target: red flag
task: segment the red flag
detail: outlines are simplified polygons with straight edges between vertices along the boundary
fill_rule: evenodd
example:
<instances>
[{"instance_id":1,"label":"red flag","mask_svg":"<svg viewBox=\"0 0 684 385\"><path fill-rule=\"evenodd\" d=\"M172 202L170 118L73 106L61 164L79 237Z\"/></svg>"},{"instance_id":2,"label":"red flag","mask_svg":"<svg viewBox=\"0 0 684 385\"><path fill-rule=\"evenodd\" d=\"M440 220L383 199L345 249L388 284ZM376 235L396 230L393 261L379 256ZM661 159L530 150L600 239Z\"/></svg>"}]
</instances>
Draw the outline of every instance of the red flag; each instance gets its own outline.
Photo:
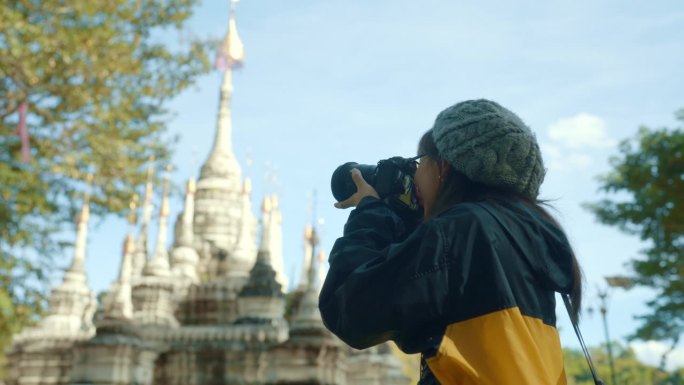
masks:
<instances>
[{"instance_id":1,"label":"red flag","mask_svg":"<svg viewBox=\"0 0 684 385\"><path fill-rule=\"evenodd\" d=\"M217 51L217 55L214 64L215 68L224 71L229 68L234 69L241 68L244 62L244 46L238 35L235 20L235 12L234 8L236 1L232 1L231 4L231 11L228 31Z\"/></svg>"},{"instance_id":2,"label":"red flag","mask_svg":"<svg viewBox=\"0 0 684 385\"><path fill-rule=\"evenodd\" d=\"M22 161L27 163L31 160L30 149L29 136L27 124L27 120L28 104L26 100L21 102L18 110L19 116L19 121L17 127L17 135L20 135L21 141Z\"/></svg>"},{"instance_id":3,"label":"red flag","mask_svg":"<svg viewBox=\"0 0 684 385\"><path fill-rule=\"evenodd\" d=\"M216 56L215 60L214 67L220 71L225 71L227 68L227 61L225 56L219 52Z\"/></svg>"}]
</instances>

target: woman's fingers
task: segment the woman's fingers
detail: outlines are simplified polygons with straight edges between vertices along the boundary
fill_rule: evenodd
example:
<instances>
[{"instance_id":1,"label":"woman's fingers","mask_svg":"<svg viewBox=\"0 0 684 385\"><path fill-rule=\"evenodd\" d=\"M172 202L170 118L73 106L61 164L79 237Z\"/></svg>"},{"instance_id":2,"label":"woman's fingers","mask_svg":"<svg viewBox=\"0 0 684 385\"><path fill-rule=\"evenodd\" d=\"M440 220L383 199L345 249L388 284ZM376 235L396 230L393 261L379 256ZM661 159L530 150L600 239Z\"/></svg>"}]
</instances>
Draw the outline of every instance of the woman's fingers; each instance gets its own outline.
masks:
<instances>
[{"instance_id":1,"label":"woman's fingers","mask_svg":"<svg viewBox=\"0 0 684 385\"><path fill-rule=\"evenodd\" d=\"M348 199L344 201L334 203L334 207L341 209L345 209L354 206L353 201L354 196L353 196Z\"/></svg>"},{"instance_id":2,"label":"woman's fingers","mask_svg":"<svg viewBox=\"0 0 684 385\"><path fill-rule=\"evenodd\" d=\"M378 198L380 197L374 187L367 182L366 182L361 173L358 169L352 169L352 178L357 188L357 193L354 195L358 195L358 199L356 203L360 202L361 199L367 196L372 196Z\"/></svg>"},{"instance_id":3,"label":"woman's fingers","mask_svg":"<svg viewBox=\"0 0 684 385\"><path fill-rule=\"evenodd\" d=\"M361 173L358 169L351 169L351 176L356 186L357 190L354 194L347 199L343 201L337 202L333 205L337 208L344 209L357 206L362 199L367 196L371 196L378 197L377 193L373 187L365 181Z\"/></svg>"},{"instance_id":4,"label":"woman's fingers","mask_svg":"<svg viewBox=\"0 0 684 385\"><path fill-rule=\"evenodd\" d=\"M357 192L364 190L367 187L371 187L364 179L361 173L358 169L355 168L351 170L351 176L357 188Z\"/></svg>"}]
</instances>

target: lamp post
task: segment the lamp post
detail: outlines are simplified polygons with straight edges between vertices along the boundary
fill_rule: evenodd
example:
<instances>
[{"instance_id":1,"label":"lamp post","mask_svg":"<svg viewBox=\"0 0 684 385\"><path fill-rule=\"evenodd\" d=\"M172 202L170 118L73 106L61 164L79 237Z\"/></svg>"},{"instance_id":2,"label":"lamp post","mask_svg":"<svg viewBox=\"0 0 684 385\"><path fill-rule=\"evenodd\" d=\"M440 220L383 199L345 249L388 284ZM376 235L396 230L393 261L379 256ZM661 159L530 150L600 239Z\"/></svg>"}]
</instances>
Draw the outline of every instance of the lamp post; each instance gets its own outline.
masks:
<instances>
[{"instance_id":1,"label":"lamp post","mask_svg":"<svg viewBox=\"0 0 684 385\"><path fill-rule=\"evenodd\" d=\"M616 377L612 348L609 335L609 331L607 319L607 308L608 288L602 289L598 288L598 295L601 302L600 305L600 310L602 317L606 342L606 346L608 355L611 374L611 380L613 385L618 385ZM621 288L627 290L631 289L635 283L633 279L625 276L613 276L609 277L605 277L608 286L614 288Z\"/></svg>"},{"instance_id":2,"label":"lamp post","mask_svg":"<svg viewBox=\"0 0 684 385\"><path fill-rule=\"evenodd\" d=\"M617 385L618 384L616 379L614 363L611 344L609 334L607 319L607 304L608 290L598 288L598 295L601 302L600 305L600 310L603 322L605 337L611 375L611 381L613 385Z\"/></svg>"}]
</instances>

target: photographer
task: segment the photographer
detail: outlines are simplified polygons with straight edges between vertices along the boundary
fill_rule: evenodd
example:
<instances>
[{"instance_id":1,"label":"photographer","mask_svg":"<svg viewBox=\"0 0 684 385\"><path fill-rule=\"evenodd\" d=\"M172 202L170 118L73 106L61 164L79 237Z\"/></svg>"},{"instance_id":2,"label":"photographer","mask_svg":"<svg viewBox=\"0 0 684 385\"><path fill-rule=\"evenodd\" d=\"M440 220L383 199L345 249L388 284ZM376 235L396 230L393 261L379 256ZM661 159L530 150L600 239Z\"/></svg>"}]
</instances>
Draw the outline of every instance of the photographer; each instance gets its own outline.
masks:
<instances>
[{"instance_id":1,"label":"photographer","mask_svg":"<svg viewBox=\"0 0 684 385\"><path fill-rule=\"evenodd\" d=\"M344 228L344 235L336 241L329 258L330 268L320 295L319 307L326 326L349 345L360 350L392 339L406 353L421 353L421 384L566 384L561 346L556 328L555 292L570 294L574 309L579 309L581 301L581 272L562 228L546 211L537 197L545 172L540 151L534 135L518 116L494 102L486 100L470 100L449 107L438 115L432 129L423 134L418 146L420 161L414 179L417 195L424 211L423 221L414 229L365 181L358 169L351 172L358 191L349 198L335 205L339 208L354 207Z\"/></svg>"}]
</instances>

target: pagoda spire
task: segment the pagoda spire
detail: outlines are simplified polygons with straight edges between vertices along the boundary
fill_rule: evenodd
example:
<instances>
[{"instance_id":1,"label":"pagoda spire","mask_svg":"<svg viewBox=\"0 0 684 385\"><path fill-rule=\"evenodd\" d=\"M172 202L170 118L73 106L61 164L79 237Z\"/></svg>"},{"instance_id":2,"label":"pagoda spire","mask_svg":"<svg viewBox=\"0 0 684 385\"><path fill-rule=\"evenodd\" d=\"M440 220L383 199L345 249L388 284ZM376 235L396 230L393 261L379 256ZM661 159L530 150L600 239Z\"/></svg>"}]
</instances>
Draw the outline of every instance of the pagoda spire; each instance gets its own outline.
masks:
<instances>
[{"instance_id":1,"label":"pagoda spire","mask_svg":"<svg viewBox=\"0 0 684 385\"><path fill-rule=\"evenodd\" d=\"M327 256L323 248L321 247L318 254L318 265L317 274L318 278L317 283L317 287L319 291L321 290L327 274L327 272L324 268L325 261L327 260Z\"/></svg>"},{"instance_id":2,"label":"pagoda spire","mask_svg":"<svg viewBox=\"0 0 684 385\"><path fill-rule=\"evenodd\" d=\"M132 292L131 283L133 265L133 257L135 249L135 241L132 235L132 228L136 225L137 221L136 214L138 197L136 193L133 197L129 205L129 215L128 217L129 229L124 241L122 257L118 279L113 283L110 291L105 299L104 308L104 319L111 320L130 320L133 316Z\"/></svg>"},{"instance_id":3,"label":"pagoda spire","mask_svg":"<svg viewBox=\"0 0 684 385\"><path fill-rule=\"evenodd\" d=\"M271 229L270 223L272 219L272 203L271 198L266 196L262 205L262 225L261 240L256 261L248 279L238 295L238 312L239 316L238 323L247 323L267 319L271 320L282 319L284 312L284 296L281 285L276 279L276 271L272 268L271 257Z\"/></svg>"},{"instance_id":4,"label":"pagoda spire","mask_svg":"<svg viewBox=\"0 0 684 385\"><path fill-rule=\"evenodd\" d=\"M137 208L138 196L136 193L132 198L132 199L129 205L129 215L128 217L129 229L124 242L123 255L118 280L119 284L125 284L129 286L128 291L128 296L130 301L130 284L132 276L132 270L133 254L135 250L135 241L132 235L132 231L131 231L137 222L136 214Z\"/></svg>"},{"instance_id":5,"label":"pagoda spire","mask_svg":"<svg viewBox=\"0 0 684 385\"><path fill-rule=\"evenodd\" d=\"M232 266L227 265L223 270L228 274L233 276L238 275L249 274L249 270L253 265L258 251L256 234L257 230L256 219L252 213L252 205L251 200L252 184L251 179L247 177L243 182L241 206L242 207L241 214L240 228L238 237L238 241L234 249L233 258L234 260ZM236 263L240 264L239 268L235 271Z\"/></svg>"},{"instance_id":6,"label":"pagoda spire","mask_svg":"<svg viewBox=\"0 0 684 385\"><path fill-rule=\"evenodd\" d=\"M310 236L308 240L312 246L309 247L310 253L308 257L308 268L306 274L306 286L307 290L312 290L312 291L316 289L316 268L315 263L316 257L315 252L316 248L319 244L319 240L317 232L314 226L313 228L312 226Z\"/></svg>"},{"instance_id":7,"label":"pagoda spire","mask_svg":"<svg viewBox=\"0 0 684 385\"><path fill-rule=\"evenodd\" d=\"M83 200L81 209L76 221L77 223L77 233L72 263L65 275L64 280L76 280L85 282L85 263L90 212L90 191L92 187L93 174L89 174L87 178L88 187Z\"/></svg>"},{"instance_id":8,"label":"pagoda spire","mask_svg":"<svg viewBox=\"0 0 684 385\"><path fill-rule=\"evenodd\" d=\"M182 225L180 236L178 242L178 246L183 246L192 247L194 238L193 222L194 212L194 200L196 188L196 183L194 177L191 177L188 181L186 187L186 192L185 203L181 221Z\"/></svg>"},{"instance_id":9,"label":"pagoda spire","mask_svg":"<svg viewBox=\"0 0 684 385\"><path fill-rule=\"evenodd\" d=\"M135 251L132 264L132 273L133 277L137 277L141 275L148 257L148 230L152 215L153 207L152 201L153 197L154 157L150 157L147 173L147 178L142 207L142 214L140 231L135 243Z\"/></svg>"},{"instance_id":10,"label":"pagoda spire","mask_svg":"<svg viewBox=\"0 0 684 385\"><path fill-rule=\"evenodd\" d=\"M324 327L318 307L318 292L316 272L316 249L319 244L318 236L315 227L308 225L305 230L305 244L309 244L305 248L305 264L302 278L300 282L301 298L293 314L291 321L290 327L291 338L297 339L303 334L310 334L313 330L317 331L313 334L328 335L329 333Z\"/></svg>"},{"instance_id":11,"label":"pagoda spire","mask_svg":"<svg viewBox=\"0 0 684 385\"><path fill-rule=\"evenodd\" d=\"M309 275L314 253L314 248L317 242L316 235L315 231L312 225L307 224L304 230L303 238L304 240L304 251L303 255L304 259L302 264L302 268L299 280L299 285L298 290L304 291L309 285L310 281Z\"/></svg>"},{"instance_id":12,"label":"pagoda spire","mask_svg":"<svg viewBox=\"0 0 684 385\"><path fill-rule=\"evenodd\" d=\"M81 210L76 219L76 242L74 245L74 257L69 268L64 275L64 282L73 282L86 283L85 267L86 249L88 242L88 224L90 220L90 191L92 187L93 175L89 174L87 178L88 186L81 206Z\"/></svg>"},{"instance_id":13,"label":"pagoda spire","mask_svg":"<svg viewBox=\"0 0 684 385\"><path fill-rule=\"evenodd\" d=\"M231 4L228 31L218 52L217 67L223 70L223 77L221 86L217 126L214 143L208 159L201 170L201 178L214 177L232 177L240 180L240 171L234 156L232 146L232 133L231 102L233 89L232 78L232 70L240 67L244 60L244 47L238 35L235 19L236 0L232 0Z\"/></svg>"},{"instance_id":14,"label":"pagoda spire","mask_svg":"<svg viewBox=\"0 0 684 385\"><path fill-rule=\"evenodd\" d=\"M173 312L174 307L173 302L173 280L170 274L169 257L166 247L168 229L169 199L171 165L169 165L164 179L162 201L160 210L158 232L155 250L151 259L145 264L142 277L136 282L133 288L133 298L137 298L133 310L133 322L138 324L173 327L177 327L178 323Z\"/></svg>"},{"instance_id":15,"label":"pagoda spire","mask_svg":"<svg viewBox=\"0 0 684 385\"><path fill-rule=\"evenodd\" d=\"M135 250L135 241L132 235L132 230L137 221L136 214L138 198L137 194L135 194L132 199L129 205L129 215L128 220L129 226L129 230L124 241L123 254L118 280L120 285L124 284L128 286L128 299L130 302L130 286L132 275L132 264L133 254Z\"/></svg>"},{"instance_id":16,"label":"pagoda spire","mask_svg":"<svg viewBox=\"0 0 684 385\"><path fill-rule=\"evenodd\" d=\"M283 244L282 235L282 212L280 212L278 195L274 193L271 197L270 240L271 244L270 248L271 262L273 267L276 272L276 279L282 286L284 291L288 288L288 279L284 272Z\"/></svg>"},{"instance_id":17,"label":"pagoda spire","mask_svg":"<svg viewBox=\"0 0 684 385\"><path fill-rule=\"evenodd\" d=\"M198 281L197 268L197 264L199 261L199 256L193 245L194 239L193 221L194 213L194 200L196 188L195 180L192 176L187 182L185 203L180 222L180 231L174 247L171 252L171 259L173 266L173 271L174 275L186 278L190 282L194 282Z\"/></svg>"},{"instance_id":18,"label":"pagoda spire","mask_svg":"<svg viewBox=\"0 0 684 385\"><path fill-rule=\"evenodd\" d=\"M199 249L210 246L214 257L221 255L234 255L234 251L240 240L240 232L242 219L238 211L232 209L242 204L242 181L240 167L233 152L232 142L231 102L233 89L232 82L232 71L243 64L244 54L243 45L238 36L235 21L235 1L232 1L228 31L219 52L220 66L224 70L220 93L219 108L214 143L207 159L201 168L195 199L195 211L193 227L195 238L194 245ZM256 256L252 255L244 261L236 261L236 266L230 266L234 272L246 275Z\"/></svg>"},{"instance_id":19,"label":"pagoda spire","mask_svg":"<svg viewBox=\"0 0 684 385\"><path fill-rule=\"evenodd\" d=\"M49 337L59 335L63 337L69 335L73 336L81 334L88 335L94 331L92 323L93 317L96 307L96 300L94 294L87 285L87 278L84 266L85 262L89 220L90 212L89 208L91 184L93 176L88 175L88 186L77 221L77 231L73 261L65 273L61 284L52 289L48 301L48 308L47 315L34 331L39 335Z\"/></svg>"},{"instance_id":20,"label":"pagoda spire","mask_svg":"<svg viewBox=\"0 0 684 385\"><path fill-rule=\"evenodd\" d=\"M169 204L170 173L172 168L170 164L167 168L167 172L164 178L164 183L162 201L160 211L158 233L155 250L152 257L145 266L143 274L145 275L164 276L169 276L169 259L166 247L168 228Z\"/></svg>"},{"instance_id":21,"label":"pagoda spire","mask_svg":"<svg viewBox=\"0 0 684 385\"><path fill-rule=\"evenodd\" d=\"M272 232L271 222L273 217L272 214L273 207L271 197L265 197L262 203L261 211L262 213L262 225L259 249L258 251L257 258L271 265L271 257L272 237L271 230Z\"/></svg>"}]
</instances>

